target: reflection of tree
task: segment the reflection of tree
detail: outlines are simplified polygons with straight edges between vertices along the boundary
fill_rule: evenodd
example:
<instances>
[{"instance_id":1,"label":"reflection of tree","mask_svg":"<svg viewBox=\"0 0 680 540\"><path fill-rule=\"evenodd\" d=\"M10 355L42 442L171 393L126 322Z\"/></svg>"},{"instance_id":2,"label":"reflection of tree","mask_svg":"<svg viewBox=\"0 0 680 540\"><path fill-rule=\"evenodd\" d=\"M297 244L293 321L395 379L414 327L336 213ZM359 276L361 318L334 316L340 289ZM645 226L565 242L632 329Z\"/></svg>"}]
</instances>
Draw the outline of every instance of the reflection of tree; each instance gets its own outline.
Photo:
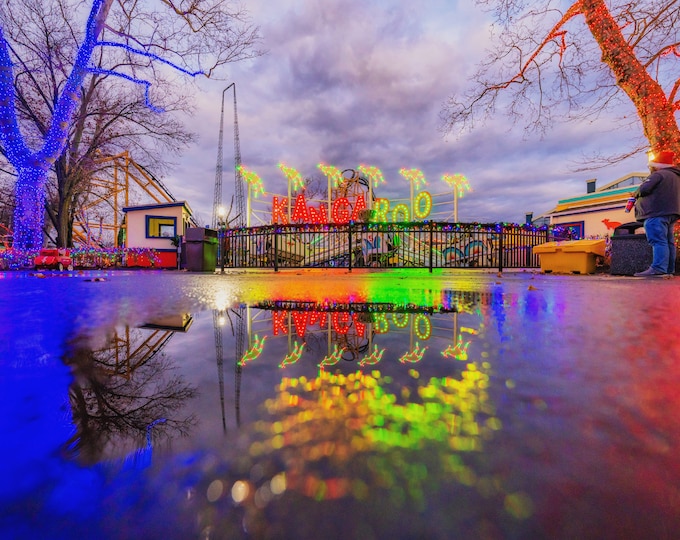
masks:
<instances>
[{"instance_id":1,"label":"reflection of tree","mask_svg":"<svg viewBox=\"0 0 680 540\"><path fill-rule=\"evenodd\" d=\"M195 397L195 389L187 384L180 376L174 373L170 360L159 350L140 361L134 362L135 370L123 376L112 374L111 368L117 360L117 347L94 350L86 343L78 340L72 343L65 361L72 368L74 379L69 390L69 395L76 432L67 444L69 452L78 455L83 462L90 463L98 462L108 456L120 457L147 445L147 437L169 439L177 434L186 435L194 421L193 416L179 416L186 400Z\"/></svg>"}]
</instances>

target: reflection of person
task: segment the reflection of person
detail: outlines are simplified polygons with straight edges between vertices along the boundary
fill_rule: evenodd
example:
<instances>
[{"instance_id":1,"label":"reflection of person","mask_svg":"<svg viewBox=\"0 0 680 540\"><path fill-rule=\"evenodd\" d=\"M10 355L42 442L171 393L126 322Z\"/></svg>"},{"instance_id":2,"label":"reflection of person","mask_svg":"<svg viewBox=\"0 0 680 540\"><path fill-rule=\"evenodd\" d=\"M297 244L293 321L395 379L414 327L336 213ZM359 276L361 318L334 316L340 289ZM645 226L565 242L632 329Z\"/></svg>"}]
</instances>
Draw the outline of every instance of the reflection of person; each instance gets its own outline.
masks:
<instances>
[{"instance_id":1,"label":"reflection of person","mask_svg":"<svg viewBox=\"0 0 680 540\"><path fill-rule=\"evenodd\" d=\"M642 272L635 273L635 277L660 277L673 274L675 270L676 249L674 235L674 224L680 217L680 168L675 167L675 157L672 151L662 151L655 154L649 154L649 166L651 173L647 179L641 184L634 194L636 198L635 209L635 216L638 221L643 222L648 243L652 246L653 259L650 267Z\"/></svg>"}]
</instances>

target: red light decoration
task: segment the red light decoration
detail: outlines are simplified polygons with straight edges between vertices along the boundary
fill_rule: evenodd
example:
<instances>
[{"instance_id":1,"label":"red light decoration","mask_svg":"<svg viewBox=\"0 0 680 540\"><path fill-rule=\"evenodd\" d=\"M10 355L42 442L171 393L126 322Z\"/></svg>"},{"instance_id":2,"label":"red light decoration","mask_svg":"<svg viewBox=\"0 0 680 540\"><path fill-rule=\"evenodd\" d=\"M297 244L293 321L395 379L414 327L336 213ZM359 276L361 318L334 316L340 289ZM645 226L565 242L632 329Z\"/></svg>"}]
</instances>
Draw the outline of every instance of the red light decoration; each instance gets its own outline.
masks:
<instances>
[{"instance_id":1,"label":"red light decoration","mask_svg":"<svg viewBox=\"0 0 680 540\"><path fill-rule=\"evenodd\" d=\"M294 206L291 217L293 221L301 221L305 223L309 222L309 214L307 211L307 206L306 199L304 194L300 194L296 197Z\"/></svg>"},{"instance_id":2,"label":"red light decoration","mask_svg":"<svg viewBox=\"0 0 680 540\"><path fill-rule=\"evenodd\" d=\"M313 206L308 206L307 210L309 218L309 222L313 224L326 224L328 223L326 207L324 204L320 204L318 208L314 208Z\"/></svg>"},{"instance_id":3,"label":"red light decoration","mask_svg":"<svg viewBox=\"0 0 680 540\"><path fill-rule=\"evenodd\" d=\"M272 223L288 224L287 209L287 205L288 199L283 197L280 201L278 197L274 196L273 198L272 211Z\"/></svg>"},{"instance_id":4,"label":"red light decoration","mask_svg":"<svg viewBox=\"0 0 680 540\"><path fill-rule=\"evenodd\" d=\"M332 325L333 329L337 334L342 335L347 334L351 326L350 321L350 314L347 312L332 312Z\"/></svg>"},{"instance_id":5,"label":"red light decoration","mask_svg":"<svg viewBox=\"0 0 680 540\"><path fill-rule=\"evenodd\" d=\"M272 313L273 335L276 336L280 333L285 335L289 332L286 325L287 321L287 311L274 311Z\"/></svg>"},{"instance_id":6,"label":"red light decoration","mask_svg":"<svg viewBox=\"0 0 680 540\"><path fill-rule=\"evenodd\" d=\"M306 333L306 329L309 321L309 312L304 312L294 311L291 313L294 322L295 328L297 334L300 338L304 338Z\"/></svg>"},{"instance_id":7,"label":"red light decoration","mask_svg":"<svg viewBox=\"0 0 680 540\"><path fill-rule=\"evenodd\" d=\"M348 199L344 197L340 197L334 201L332 208L332 217L334 222L340 224L348 223L351 215L349 211L351 207Z\"/></svg>"},{"instance_id":8,"label":"red light decoration","mask_svg":"<svg viewBox=\"0 0 680 540\"><path fill-rule=\"evenodd\" d=\"M351 221L357 221L360 210L364 210L367 208L365 200L363 195L359 195L356 199L351 217Z\"/></svg>"}]
</instances>

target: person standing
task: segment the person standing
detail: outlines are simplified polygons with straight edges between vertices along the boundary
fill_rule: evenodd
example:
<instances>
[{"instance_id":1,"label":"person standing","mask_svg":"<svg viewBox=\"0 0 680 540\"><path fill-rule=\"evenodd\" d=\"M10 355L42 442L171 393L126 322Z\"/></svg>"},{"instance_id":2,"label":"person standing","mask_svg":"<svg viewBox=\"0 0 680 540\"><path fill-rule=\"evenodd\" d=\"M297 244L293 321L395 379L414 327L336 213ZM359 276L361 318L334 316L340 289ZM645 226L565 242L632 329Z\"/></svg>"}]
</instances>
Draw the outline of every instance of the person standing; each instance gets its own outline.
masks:
<instances>
[{"instance_id":1,"label":"person standing","mask_svg":"<svg viewBox=\"0 0 680 540\"><path fill-rule=\"evenodd\" d=\"M674 234L674 227L676 222L680 217L680 170L675 163L675 154L671 151L661 151L654 154L650 153L648 165L651 173L639 187L633 195L636 199L635 206L635 219L643 223L647 240L652 248L652 262L650 267L644 271L635 273L634 277L655 277L672 276L675 271L676 248Z\"/></svg>"}]
</instances>

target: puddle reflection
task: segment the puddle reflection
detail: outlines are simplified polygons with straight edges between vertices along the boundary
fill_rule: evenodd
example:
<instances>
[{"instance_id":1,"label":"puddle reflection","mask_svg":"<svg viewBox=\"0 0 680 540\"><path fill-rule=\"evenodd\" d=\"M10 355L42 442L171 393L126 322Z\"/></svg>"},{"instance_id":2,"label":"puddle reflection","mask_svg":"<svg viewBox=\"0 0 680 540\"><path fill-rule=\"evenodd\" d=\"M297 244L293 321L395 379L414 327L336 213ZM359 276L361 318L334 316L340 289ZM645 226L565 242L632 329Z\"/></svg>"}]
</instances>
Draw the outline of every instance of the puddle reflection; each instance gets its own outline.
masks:
<instances>
[{"instance_id":1,"label":"puddle reflection","mask_svg":"<svg viewBox=\"0 0 680 540\"><path fill-rule=\"evenodd\" d=\"M6 458L0 462L0 536L10 538L328 538L553 538L573 529L580 538L644 538L680 526L680 515L666 504L674 498L680 473L669 451L680 438L675 415L652 414L641 404L645 395L672 395L674 384L650 384L663 375L679 381L676 370L654 371L659 362L636 364L620 360L631 343L623 334L603 356L601 343L608 330L592 324L603 316L602 303L579 291L568 297L559 286L535 285L526 278L440 286L414 288L396 281L361 279L334 282L332 294L322 279L293 281L289 289L279 280L224 280L166 274L149 278L144 274L95 282L44 279L29 287L8 289L0 314L14 325L4 327L0 384L6 409L0 425ZM56 296L63 289L54 315L25 305ZM633 524L627 519L633 506L642 508Z\"/></svg>"}]
</instances>

